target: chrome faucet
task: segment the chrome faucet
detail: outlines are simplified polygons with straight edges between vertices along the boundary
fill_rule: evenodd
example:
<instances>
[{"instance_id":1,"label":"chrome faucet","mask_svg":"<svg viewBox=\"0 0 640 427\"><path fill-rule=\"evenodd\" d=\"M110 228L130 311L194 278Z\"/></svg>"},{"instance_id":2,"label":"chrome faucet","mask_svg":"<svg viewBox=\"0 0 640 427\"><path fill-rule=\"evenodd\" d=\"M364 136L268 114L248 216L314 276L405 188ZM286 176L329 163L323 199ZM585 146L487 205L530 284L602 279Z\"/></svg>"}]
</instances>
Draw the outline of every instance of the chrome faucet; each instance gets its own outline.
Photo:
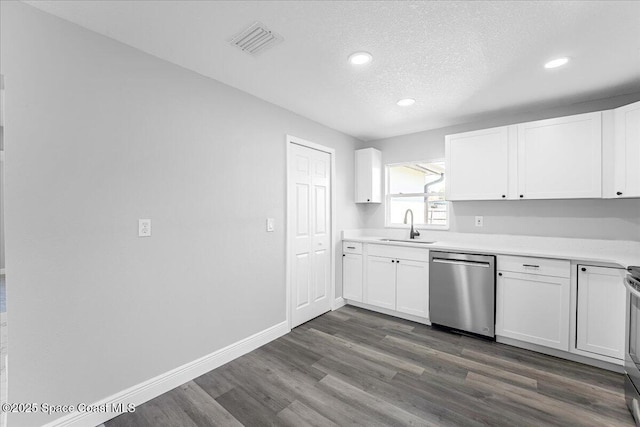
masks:
<instances>
[{"instance_id":1,"label":"chrome faucet","mask_svg":"<svg viewBox=\"0 0 640 427\"><path fill-rule=\"evenodd\" d=\"M410 239L414 239L416 236L420 236L420 233L416 230L414 230L414 218L413 213L411 209L407 209L405 213L404 220L404 224L407 224L407 217L410 212L411 214L411 224L410 235Z\"/></svg>"}]
</instances>

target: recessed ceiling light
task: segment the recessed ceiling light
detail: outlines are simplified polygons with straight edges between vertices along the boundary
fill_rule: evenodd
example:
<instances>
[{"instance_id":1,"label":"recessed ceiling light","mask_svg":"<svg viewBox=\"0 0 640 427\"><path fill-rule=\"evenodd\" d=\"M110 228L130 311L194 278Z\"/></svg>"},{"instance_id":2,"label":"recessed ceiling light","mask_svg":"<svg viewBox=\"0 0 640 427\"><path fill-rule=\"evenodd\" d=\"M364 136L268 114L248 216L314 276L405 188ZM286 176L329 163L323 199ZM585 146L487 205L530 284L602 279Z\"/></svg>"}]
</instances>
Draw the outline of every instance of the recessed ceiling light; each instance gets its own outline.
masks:
<instances>
[{"instance_id":1,"label":"recessed ceiling light","mask_svg":"<svg viewBox=\"0 0 640 427\"><path fill-rule=\"evenodd\" d=\"M397 105L400 106L410 106L414 104L415 103L415 99L410 98L406 98L398 101L397 100Z\"/></svg>"},{"instance_id":2,"label":"recessed ceiling light","mask_svg":"<svg viewBox=\"0 0 640 427\"><path fill-rule=\"evenodd\" d=\"M348 59L351 64L356 65L361 65L369 63L372 59L372 55L370 53L366 52L362 51L364 52L356 52L350 55Z\"/></svg>"},{"instance_id":3,"label":"recessed ceiling light","mask_svg":"<svg viewBox=\"0 0 640 427\"><path fill-rule=\"evenodd\" d=\"M548 69L550 69L560 67L568 63L570 58L566 57L560 57L562 58L557 58L545 63L544 67Z\"/></svg>"}]
</instances>

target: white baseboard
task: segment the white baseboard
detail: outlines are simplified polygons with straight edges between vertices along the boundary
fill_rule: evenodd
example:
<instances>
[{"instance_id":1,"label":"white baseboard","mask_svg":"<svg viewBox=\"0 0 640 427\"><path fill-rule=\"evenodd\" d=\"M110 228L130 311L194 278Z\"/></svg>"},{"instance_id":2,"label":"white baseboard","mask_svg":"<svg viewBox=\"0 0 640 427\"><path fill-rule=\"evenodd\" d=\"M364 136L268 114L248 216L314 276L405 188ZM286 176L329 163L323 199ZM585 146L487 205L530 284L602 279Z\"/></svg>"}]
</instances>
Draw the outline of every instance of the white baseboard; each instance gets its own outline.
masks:
<instances>
[{"instance_id":1,"label":"white baseboard","mask_svg":"<svg viewBox=\"0 0 640 427\"><path fill-rule=\"evenodd\" d=\"M346 305L346 302L343 297L339 297L334 300L332 311L335 310L336 310Z\"/></svg>"},{"instance_id":2,"label":"white baseboard","mask_svg":"<svg viewBox=\"0 0 640 427\"><path fill-rule=\"evenodd\" d=\"M616 361L613 363L607 361L599 360L593 358L571 353L564 351L550 348L535 344L523 342L519 340L506 337L496 336L496 342L513 346L569 360L597 367L603 369L620 373L624 373L624 362L620 360Z\"/></svg>"},{"instance_id":3,"label":"white baseboard","mask_svg":"<svg viewBox=\"0 0 640 427\"><path fill-rule=\"evenodd\" d=\"M239 357L290 332L287 321L280 323L217 351L167 372L94 403L90 406L104 405L108 408L122 403L126 411L127 404L140 405L197 377ZM124 412L80 412L76 411L47 424L43 427L92 426L100 424L119 415Z\"/></svg>"},{"instance_id":4,"label":"white baseboard","mask_svg":"<svg viewBox=\"0 0 640 427\"><path fill-rule=\"evenodd\" d=\"M375 306L368 304L355 301L351 300L346 300L346 304L351 305L369 310L400 318L427 325L432 325L429 319L409 314L403 313L397 311Z\"/></svg>"}]
</instances>

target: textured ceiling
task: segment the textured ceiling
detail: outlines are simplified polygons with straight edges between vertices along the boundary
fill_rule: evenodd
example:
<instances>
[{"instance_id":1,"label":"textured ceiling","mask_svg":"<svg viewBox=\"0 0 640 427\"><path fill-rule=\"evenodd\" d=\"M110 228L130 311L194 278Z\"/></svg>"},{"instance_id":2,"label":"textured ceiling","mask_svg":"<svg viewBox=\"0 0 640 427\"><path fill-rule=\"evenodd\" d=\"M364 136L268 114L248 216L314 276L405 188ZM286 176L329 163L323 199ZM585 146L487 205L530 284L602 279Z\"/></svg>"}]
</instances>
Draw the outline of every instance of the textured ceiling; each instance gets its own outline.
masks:
<instances>
[{"instance_id":1,"label":"textured ceiling","mask_svg":"<svg viewBox=\"0 0 640 427\"><path fill-rule=\"evenodd\" d=\"M33 6L154 55L220 81L360 139L370 140L472 121L504 111L524 110L640 91L640 1L442 1L436 2L372 1L58 1L25 1ZM254 58L227 43L233 35L257 20L284 37L284 41ZM375 60L367 66L353 67L346 62L348 54L362 49L371 52ZM545 70L542 63L557 56L570 56L573 60L563 69ZM417 99L413 107L397 107L396 100L407 97Z\"/></svg>"}]
</instances>

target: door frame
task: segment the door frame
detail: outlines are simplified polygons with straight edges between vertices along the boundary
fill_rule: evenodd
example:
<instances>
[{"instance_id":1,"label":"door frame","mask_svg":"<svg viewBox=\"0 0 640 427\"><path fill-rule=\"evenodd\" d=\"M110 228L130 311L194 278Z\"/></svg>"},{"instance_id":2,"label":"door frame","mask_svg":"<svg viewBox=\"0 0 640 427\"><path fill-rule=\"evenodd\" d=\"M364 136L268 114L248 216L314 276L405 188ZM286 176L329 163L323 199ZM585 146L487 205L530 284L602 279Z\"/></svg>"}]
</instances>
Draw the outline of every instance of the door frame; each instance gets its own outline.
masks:
<instances>
[{"instance_id":1,"label":"door frame","mask_svg":"<svg viewBox=\"0 0 640 427\"><path fill-rule=\"evenodd\" d=\"M335 253L336 238L335 234L336 226L336 191L335 149L328 147L288 134L286 136L286 248L286 260L285 264L286 272L286 319L289 330L292 330L292 309L291 304L292 300L291 265L292 244L291 239L293 234L291 217L293 217L293 198L290 192L291 188L290 183L291 176L289 170L292 160L291 148L293 144L327 153L330 155L330 180L331 178L330 189L331 194L330 199L331 206L330 209L330 217L331 221L330 232L330 272L331 276L330 287L330 306L331 310L335 310L336 306L335 285L336 280L335 265Z\"/></svg>"}]
</instances>

